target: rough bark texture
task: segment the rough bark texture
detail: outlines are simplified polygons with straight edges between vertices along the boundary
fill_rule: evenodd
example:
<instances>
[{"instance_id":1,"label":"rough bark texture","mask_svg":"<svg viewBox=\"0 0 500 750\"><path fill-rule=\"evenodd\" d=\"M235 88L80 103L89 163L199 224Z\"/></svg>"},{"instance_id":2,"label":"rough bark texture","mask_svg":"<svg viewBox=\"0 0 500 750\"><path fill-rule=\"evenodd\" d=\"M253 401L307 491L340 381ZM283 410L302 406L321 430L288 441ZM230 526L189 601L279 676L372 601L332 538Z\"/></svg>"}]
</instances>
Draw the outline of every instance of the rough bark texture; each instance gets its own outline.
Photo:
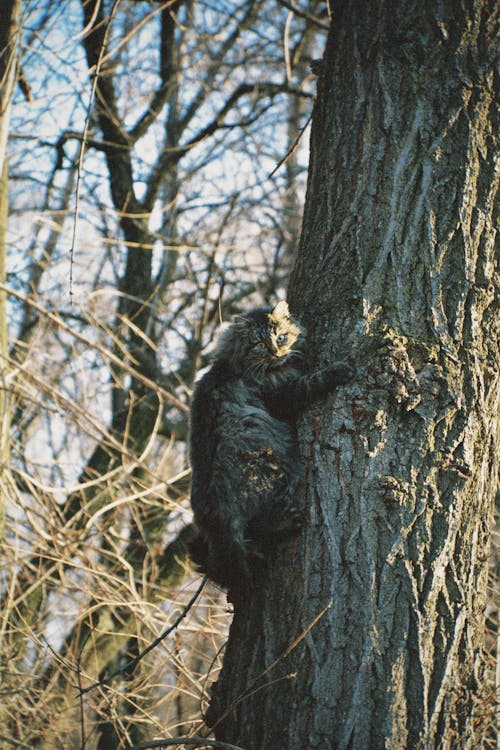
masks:
<instances>
[{"instance_id":1,"label":"rough bark texture","mask_svg":"<svg viewBox=\"0 0 500 750\"><path fill-rule=\"evenodd\" d=\"M300 538L276 550L260 589L237 605L220 678L214 691L209 719L219 718L215 736L249 750L334 748L338 750L443 750L487 747L483 644L487 552L500 451L498 420L500 403L498 329L498 269L494 254L495 142L493 60L497 14L495 2L345 2L335 3L313 121L310 174L301 246L289 293L292 307L307 326L319 363L354 352L359 366L357 380L306 414L300 425L303 454L308 466L307 528Z\"/></svg>"}]
</instances>

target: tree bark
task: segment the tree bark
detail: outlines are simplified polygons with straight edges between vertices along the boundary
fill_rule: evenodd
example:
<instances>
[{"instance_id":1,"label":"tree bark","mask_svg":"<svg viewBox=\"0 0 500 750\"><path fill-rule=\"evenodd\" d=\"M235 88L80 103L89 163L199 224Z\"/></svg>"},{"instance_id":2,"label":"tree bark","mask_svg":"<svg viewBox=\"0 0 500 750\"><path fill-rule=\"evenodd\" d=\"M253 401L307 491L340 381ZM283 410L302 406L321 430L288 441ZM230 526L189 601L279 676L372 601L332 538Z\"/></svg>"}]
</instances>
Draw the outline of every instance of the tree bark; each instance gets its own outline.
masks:
<instances>
[{"instance_id":1,"label":"tree bark","mask_svg":"<svg viewBox=\"0 0 500 750\"><path fill-rule=\"evenodd\" d=\"M311 367L352 353L358 365L355 381L306 413L299 427L308 480L304 504L307 527L300 537L274 550L261 586L237 604L219 682L214 687L208 722L216 722L215 737L251 750L334 748L338 750L453 750L485 747L488 725L483 637L487 558L500 451L499 424L498 268L494 256L495 142L493 62L498 9L492 1L425 3L379 0L370 4L342 1L335 3L313 118L310 171L301 245L288 296L293 310L310 331Z\"/></svg>"}]
</instances>

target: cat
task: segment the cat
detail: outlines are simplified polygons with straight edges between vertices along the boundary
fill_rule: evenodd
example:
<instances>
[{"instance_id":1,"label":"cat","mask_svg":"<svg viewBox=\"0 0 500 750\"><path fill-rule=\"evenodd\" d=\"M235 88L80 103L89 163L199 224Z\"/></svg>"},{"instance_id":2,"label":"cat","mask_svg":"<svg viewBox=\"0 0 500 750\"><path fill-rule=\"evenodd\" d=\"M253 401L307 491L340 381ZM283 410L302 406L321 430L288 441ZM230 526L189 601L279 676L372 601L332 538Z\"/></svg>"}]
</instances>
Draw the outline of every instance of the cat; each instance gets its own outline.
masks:
<instances>
[{"instance_id":1,"label":"cat","mask_svg":"<svg viewBox=\"0 0 500 750\"><path fill-rule=\"evenodd\" d=\"M195 385L190 412L190 460L192 471L191 503L198 532L190 546L190 556L200 570L221 587L231 590L240 589L250 582L258 562L264 558L270 545L298 531L304 514L296 506L304 476L295 427L298 415L311 402L352 379L352 369L343 361L313 372L304 372L306 336L301 324L290 315L287 302L282 300L272 308L256 308L237 316L219 339L210 369Z\"/></svg>"}]
</instances>

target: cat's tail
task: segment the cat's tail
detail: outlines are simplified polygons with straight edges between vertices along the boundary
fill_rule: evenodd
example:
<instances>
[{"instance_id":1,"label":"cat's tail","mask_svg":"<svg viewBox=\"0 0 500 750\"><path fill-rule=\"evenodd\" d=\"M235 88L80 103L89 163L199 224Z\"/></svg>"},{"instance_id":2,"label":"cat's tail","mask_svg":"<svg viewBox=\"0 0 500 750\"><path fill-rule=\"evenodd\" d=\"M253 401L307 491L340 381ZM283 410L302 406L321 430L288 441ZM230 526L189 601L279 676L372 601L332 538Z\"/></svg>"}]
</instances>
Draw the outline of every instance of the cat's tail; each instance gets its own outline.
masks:
<instances>
[{"instance_id":1,"label":"cat's tail","mask_svg":"<svg viewBox=\"0 0 500 750\"><path fill-rule=\"evenodd\" d=\"M208 538L199 530L196 535L187 544L188 552L191 560L195 565L198 571L203 574L207 574L207 564L209 553L209 547Z\"/></svg>"}]
</instances>

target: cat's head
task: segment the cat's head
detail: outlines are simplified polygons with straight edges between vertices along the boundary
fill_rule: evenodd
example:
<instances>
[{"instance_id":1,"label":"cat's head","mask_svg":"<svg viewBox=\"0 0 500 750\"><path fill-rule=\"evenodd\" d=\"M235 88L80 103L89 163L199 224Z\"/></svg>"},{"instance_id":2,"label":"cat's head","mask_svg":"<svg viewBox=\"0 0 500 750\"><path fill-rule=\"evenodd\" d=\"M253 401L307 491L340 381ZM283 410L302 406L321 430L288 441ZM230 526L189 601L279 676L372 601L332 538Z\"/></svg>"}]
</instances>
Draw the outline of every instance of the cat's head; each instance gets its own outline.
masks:
<instances>
[{"instance_id":1,"label":"cat's head","mask_svg":"<svg viewBox=\"0 0 500 750\"><path fill-rule=\"evenodd\" d=\"M234 370L260 378L275 373L285 365L289 365L301 355L304 342L303 328L290 315L287 302L282 300L273 308L257 308L236 316L228 329L222 334L216 352L216 358L228 361Z\"/></svg>"}]
</instances>

